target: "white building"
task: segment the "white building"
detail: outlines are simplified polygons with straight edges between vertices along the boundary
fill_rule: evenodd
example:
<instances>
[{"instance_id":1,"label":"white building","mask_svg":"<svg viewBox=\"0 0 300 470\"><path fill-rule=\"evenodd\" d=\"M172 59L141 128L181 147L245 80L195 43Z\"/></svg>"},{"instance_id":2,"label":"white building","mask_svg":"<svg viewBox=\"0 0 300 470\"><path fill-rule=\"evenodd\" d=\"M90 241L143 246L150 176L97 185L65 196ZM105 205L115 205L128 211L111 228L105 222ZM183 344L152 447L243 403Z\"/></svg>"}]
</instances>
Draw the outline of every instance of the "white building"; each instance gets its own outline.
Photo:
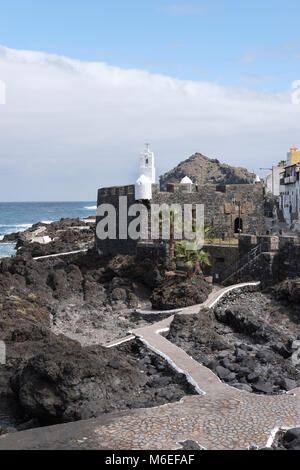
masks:
<instances>
[{"instance_id":1,"label":"white building","mask_svg":"<svg viewBox=\"0 0 300 470\"><path fill-rule=\"evenodd\" d=\"M279 165L277 166L273 166L272 169L272 173L268 173L266 176L266 187L267 193L271 193L275 196L279 196L280 194L280 180L284 171L284 167Z\"/></svg>"},{"instance_id":2,"label":"white building","mask_svg":"<svg viewBox=\"0 0 300 470\"><path fill-rule=\"evenodd\" d=\"M299 178L300 172L300 163L296 163L296 164L288 166L284 169L284 172L280 181L280 204L279 206L281 210L286 223L290 225L293 224L292 228L299 230L300 228L300 182Z\"/></svg>"},{"instance_id":3,"label":"white building","mask_svg":"<svg viewBox=\"0 0 300 470\"><path fill-rule=\"evenodd\" d=\"M135 184L135 200L152 200L152 184L155 183L155 166L154 153L150 151L149 144L146 144L146 150L141 154L140 158L139 173L139 177Z\"/></svg>"}]
</instances>

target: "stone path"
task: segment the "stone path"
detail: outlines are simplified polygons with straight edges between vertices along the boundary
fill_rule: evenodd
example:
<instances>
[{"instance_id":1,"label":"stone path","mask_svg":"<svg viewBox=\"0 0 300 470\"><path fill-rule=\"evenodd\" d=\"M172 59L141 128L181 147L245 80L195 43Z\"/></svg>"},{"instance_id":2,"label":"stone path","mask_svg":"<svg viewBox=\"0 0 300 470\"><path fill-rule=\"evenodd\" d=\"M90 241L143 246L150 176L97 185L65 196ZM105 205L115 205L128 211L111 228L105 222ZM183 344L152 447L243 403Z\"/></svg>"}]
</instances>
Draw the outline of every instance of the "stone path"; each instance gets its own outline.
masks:
<instances>
[{"instance_id":1,"label":"stone path","mask_svg":"<svg viewBox=\"0 0 300 470\"><path fill-rule=\"evenodd\" d=\"M129 337L109 345L111 347L119 342L137 337L151 349L163 357L177 370L184 373L200 395L186 396L181 401L153 408L131 410L103 415L97 419L31 430L0 437L0 449L91 449L136 450L140 449L163 450L174 450L182 448L181 442L194 440L202 449L217 450L245 450L253 446L259 448L270 446L278 430L300 426L300 387L286 394L274 396L257 395L235 389L221 382L214 373L190 357L181 349L159 334L168 330L174 316L170 317L147 327L134 330ZM180 314L198 313L200 308L213 307L227 291L258 283L246 283L214 291L203 305L184 308Z\"/></svg>"},{"instance_id":2,"label":"stone path","mask_svg":"<svg viewBox=\"0 0 300 470\"><path fill-rule=\"evenodd\" d=\"M191 440L196 441L201 448L213 450L245 450L252 446L260 448L270 445L278 429L294 427L299 423L300 389L296 390L297 396L286 395L269 397L265 396L257 396L223 387L219 387L208 395L184 397L180 403L173 403L156 408L140 410L127 416L122 417L115 422L105 426L100 426L94 430L103 448L116 450L120 449L181 449L180 442Z\"/></svg>"},{"instance_id":3,"label":"stone path","mask_svg":"<svg viewBox=\"0 0 300 470\"><path fill-rule=\"evenodd\" d=\"M173 315L165 319L149 326L131 331L132 335L139 338L147 347L167 360L169 364L178 371L185 374L189 382L193 385L200 396L194 396L184 397L180 403L174 403L151 409L119 419L117 429L115 424L98 428L97 432L101 438L102 445L115 449L180 449L180 442L187 440L195 440L200 447L207 449L248 449L251 445L260 448L271 445L273 439L278 429L288 428L300 425L300 388L296 389L288 394L273 396L256 395L238 390L224 383L209 369L203 366L189 356L182 349L171 343L159 333L167 331L174 317ZM227 288L215 290L203 304L182 309L181 314L187 314L198 313L201 308L212 307L229 291L248 286L256 286L260 283L244 283ZM144 313L155 313L152 311L145 311Z\"/></svg>"},{"instance_id":4,"label":"stone path","mask_svg":"<svg viewBox=\"0 0 300 470\"><path fill-rule=\"evenodd\" d=\"M136 310L136 312L144 315L151 314L162 314L171 313L169 314L178 313L183 313L187 314L198 313L200 309L205 308L212 308L223 296L229 292L240 288L253 286L254 287L258 287L260 284L260 282L245 282L247 283L242 283L222 288L222 287L215 284L213 290L210 294L207 299L204 303L182 308L181 309L165 310L157 311L159 310Z\"/></svg>"},{"instance_id":5,"label":"stone path","mask_svg":"<svg viewBox=\"0 0 300 470\"><path fill-rule=\"evenodd\" d=\"M89 250L87 249L80 249L82 250L78 250L69 252L60 253L48 255L46 255L32 258L35 260L45 259L48 258L64 256L75 254L83 252L87 252Z\"/></svg>"}]
</instances>

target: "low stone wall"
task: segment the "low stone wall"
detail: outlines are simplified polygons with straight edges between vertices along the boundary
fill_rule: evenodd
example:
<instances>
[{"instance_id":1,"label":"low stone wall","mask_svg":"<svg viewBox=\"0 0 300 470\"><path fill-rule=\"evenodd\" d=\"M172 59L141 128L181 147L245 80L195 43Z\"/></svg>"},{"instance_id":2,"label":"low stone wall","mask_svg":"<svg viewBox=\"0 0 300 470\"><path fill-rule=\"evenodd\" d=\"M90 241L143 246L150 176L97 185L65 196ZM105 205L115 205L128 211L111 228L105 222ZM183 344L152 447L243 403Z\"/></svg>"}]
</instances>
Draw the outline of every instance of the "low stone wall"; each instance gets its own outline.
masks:
<instances>
[{"instance_id":1,"label":"low stone wall","mask_svg":"<svg viewBox=\"0 0 300 470\"><path fill-rule=\"evenodd\" d=\"M291 279L300 277L300 245L297 237L290 237L258 236L244 235L240 237L239 252L241 257L258 245L260 246L260 254L253 260L240 269L227 280L226 284L232 284L236 282L261 281L263 286L271 285L286 279Z\"/></svg>"},{"instance_id":2,"label":"low stone wall","mask_svg":"<svg viewBox=\"0 0 300 470\"><path fill-rule=\"evenodd\" d=\"M212 276L215 283L217 283L223 280L222 274L224 270L231 266L235 266L239 258L239 250L238 246L232 246L212 245L206 244L208 245L204 245L203 250L207 252L210 257L210 263L211 265L204 268L204 274L208 276Z\"/></svg>"},{"instance_id":3,"label":"low stone wall","mask_svg":"<svg viewBox=\"0 0 300 470\"><path fill-rule=\"evenodd\" d=\"M280 243L279 251L274 258L273 267L273 272L274 278L280 281L289 278L291 279L300 277L300 245L296 244L290 239Z\"/></svg>"},{"instance_id":4,"label":"low stone wall","mask_svg":"<svg viewBox=\"0 0 300 470\"><path fill-rule=\"evenodd\" d=\"M260 281L263 288L264 287L274 284L276 276L274 276L273 267L274 259L276 255L272 253L266 252L265 253L261 253L258 257L251 261L243 267L238 270L231 276L224 281L224 285L227 286L237 283L246 282L256 281Z\"/></svg>"}]
</instances>

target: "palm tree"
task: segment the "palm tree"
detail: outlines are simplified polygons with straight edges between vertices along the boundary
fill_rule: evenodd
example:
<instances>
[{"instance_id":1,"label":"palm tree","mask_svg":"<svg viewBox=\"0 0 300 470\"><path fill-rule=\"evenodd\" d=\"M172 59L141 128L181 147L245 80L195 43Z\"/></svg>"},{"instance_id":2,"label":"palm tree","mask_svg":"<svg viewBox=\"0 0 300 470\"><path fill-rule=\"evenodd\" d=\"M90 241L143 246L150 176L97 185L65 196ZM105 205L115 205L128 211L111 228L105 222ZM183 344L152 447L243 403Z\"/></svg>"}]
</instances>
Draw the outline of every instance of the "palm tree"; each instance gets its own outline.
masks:
<instances>
[{"instance_id":1,"label":"palm tree","mask_svg":"<svg viewBox=\"0 0 300 470\"><path fill-rule=\"evenodd\" d=\"M177 243L175 251L175 259L185 261L185 265L187 269L187 277L191 277L202 272L202 267L206 265L210 265L209 254L203 250L199 250L195 249L193 250L187 249L187 244L186 240L181 242Z\"/></svg>"},{"instance_id":2,"label":"palm tree","mask_svg":"<svg viewBox=\"0 0 300 470\"><path fill-rule=\"evenodd\" d=\"M179 229L184 234L184 223L180 221L180 226L176 225L176 217L177 213L173 210L168 211L170 219L170 227L169 250L169 270L176 270L176 259L185 259L186 261L185 265L188 269L188 275L193 276L196 272L200 273L202 270L202 266L206 265L210 265L208 254L202 250L200 252L197 248L197 238L192 242L196 248L190 249L191 242L184 240L175 244L175 229ZM212 241L209 237L211 230L209 227L204 227L204 239L206 243L212 243ZM192 230L195 232L200 231L203 225L192 223ZM166 215L160 210L159 217L159 221L160 231L162 228L163 217ZM189 249L186 247L189 243Z\"/></svg>"}]
</instances>

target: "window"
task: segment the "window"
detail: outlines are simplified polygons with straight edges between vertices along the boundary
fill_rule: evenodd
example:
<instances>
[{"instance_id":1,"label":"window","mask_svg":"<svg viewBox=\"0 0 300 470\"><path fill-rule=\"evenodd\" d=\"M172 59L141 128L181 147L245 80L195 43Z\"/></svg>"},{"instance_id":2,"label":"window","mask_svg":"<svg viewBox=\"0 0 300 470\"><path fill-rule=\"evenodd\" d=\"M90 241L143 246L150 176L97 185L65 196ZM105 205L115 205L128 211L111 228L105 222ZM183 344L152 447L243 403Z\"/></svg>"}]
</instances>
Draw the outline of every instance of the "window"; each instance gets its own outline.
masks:
<instances>
[{"instance_id":1,"label":"window","mask_svg":"<svg viewBox=\"0 0 300 470\"><path fill-rule=\"evenodd\" d=\"M237 233L242 233L243 229L243 220L240 218L236 218L234 224L234 232Z\"/></svg>"}]
</instances>

